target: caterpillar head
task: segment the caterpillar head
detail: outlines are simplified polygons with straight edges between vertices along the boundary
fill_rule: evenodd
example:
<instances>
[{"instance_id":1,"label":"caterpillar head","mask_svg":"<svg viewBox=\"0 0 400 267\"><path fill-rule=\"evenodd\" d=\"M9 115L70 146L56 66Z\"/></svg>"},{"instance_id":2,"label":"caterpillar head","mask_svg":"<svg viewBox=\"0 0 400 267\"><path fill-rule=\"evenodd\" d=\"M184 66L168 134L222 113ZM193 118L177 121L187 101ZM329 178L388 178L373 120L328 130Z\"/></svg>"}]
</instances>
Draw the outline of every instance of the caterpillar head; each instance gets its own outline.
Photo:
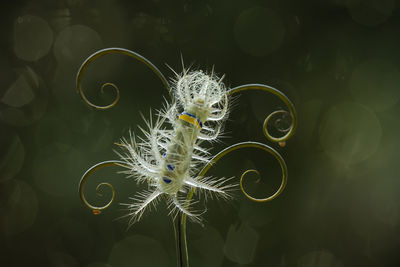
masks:
<instances>
[{"instance_id":1,"label":"caterpillar head","mask_svg":"<svg viewBox=\"0 0 400 267\"><path fill-rule=\"evenodd\" d=\"M222 102L226 102L226 88L222 81L223 77L219 78L214 74L208 75L200 71L193 71L188 73L184 72L182 76L179 76L176 82L175 89L176 98L179 106L180 106L184 109L189 110L198 115L202 122L206 120L211 111L213 106Z\"/></svg>"}]
</instances>

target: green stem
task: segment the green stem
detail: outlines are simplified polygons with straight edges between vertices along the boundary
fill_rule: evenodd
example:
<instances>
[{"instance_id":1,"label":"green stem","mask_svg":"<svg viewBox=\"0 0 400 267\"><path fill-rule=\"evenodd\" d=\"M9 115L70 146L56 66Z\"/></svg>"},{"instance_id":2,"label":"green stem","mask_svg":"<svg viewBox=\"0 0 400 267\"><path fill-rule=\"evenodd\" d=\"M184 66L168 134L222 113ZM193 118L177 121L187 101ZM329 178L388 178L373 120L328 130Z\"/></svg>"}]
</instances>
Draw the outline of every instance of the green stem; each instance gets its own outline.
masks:
<instances>
[{"instance_id":1,"label":"green stem","mask_svg":"<svg viewBox=\"0 0 400 267\"><path fill-rule=\"evenodd\" d=\"M186 234L186 215L184 214L182 214L182 218L178 216L180 225L179 226L181 237L181 248L180 246L182 256L183 266L188 267L189 267L189 261L187 245Z\"/></svg>"},{"instance_id":2,"label":"green stem","mask_svg":"<svg viewBox=\"0 0 400 267\"><path fill-rule=\"evenodd\" d=\"M177 262L177 266L180 267L188 267L188 258L186 244L186 228L184 227L183 229L181 228L182 224L181 217L177 215L177 219L173 219L173 224L175 236L176 252Z\"/></svg>"}]
</instances>

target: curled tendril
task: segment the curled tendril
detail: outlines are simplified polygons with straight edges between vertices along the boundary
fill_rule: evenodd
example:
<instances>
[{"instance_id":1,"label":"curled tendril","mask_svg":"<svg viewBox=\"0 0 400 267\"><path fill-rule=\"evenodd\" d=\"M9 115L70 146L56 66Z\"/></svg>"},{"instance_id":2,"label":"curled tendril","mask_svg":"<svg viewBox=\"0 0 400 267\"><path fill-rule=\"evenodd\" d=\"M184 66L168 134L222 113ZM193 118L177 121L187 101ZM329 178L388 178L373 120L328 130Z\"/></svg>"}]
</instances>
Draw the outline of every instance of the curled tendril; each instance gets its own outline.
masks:
<instances>
[{"instance_id":1,"label":"curled tendril","mask_svg":"<svg viewBox=\"0 0 400 267\"><path fill-rule=\"evenodd\" d=\"M240 186L241 190L246 197L251 200L255 202L265 202L270 201L277 197L284 189L286 185L287 181L287 172L286 165L283 160L283 166L280 162L282 169L282 173L283 173L282 177L282 181L280 186L278 190L272 195L266 198L259 199L253 197L246 192L243 186L243 180L245 176L249 173L253 172L257 174L257 175L261 175L260 174L257 170L251 169L247 170L241 175L240 182ZM278 156L280 156L279 153ZM285 171L284 169L285 167Z\"/></svg>"},{"instance_id":2,"label":"curled tendril","mask_svg":"<svg viewBox=\"0 0 400 267\"><path fill-rule=\"evenodd\" d=\"M241 189L245 196L251 200L258 202L266 202L271 200L275 198L284 190L287 180L287 174L288 172L286 164L282 157L276 150L269 146L262 143L249 141L247 142L243 142L232 145L226 148L213 157L200 172L198 176L203 177L211 167L214 164L221 158L229 153L239 149L248 148L256 148L261 149L269 153L275 157L279 163L282 171L282 181L280 186L278 190L272 195L266 198L261 199L257 199L249 195L244 189L242 185L242 181L245 175L250 172L259 172L255 170L246 170L241 176L240 181L240 185ZM192 194L190 194L187 200L190 200Z\"/></svg>"},{"instance_id":3,"label":"curled tendril","mask_svg":"<svg viewBox=\"0 0 400 267\"><path fill-rule=\"evenodd\" d=\"M115 89L116 96L112 103L108 105L104 106L99 106L94 104L88 100L83 92L82 85L82 80L83 74L87 68L89 64L98 58L105 55L110 54L120 54L127 55L143 63L153 71L161 80L163 84L169 91L171 98L173 98L168 81L158 68L146 58L135 52L122 48L106 48L96 52L91 55L84 61L79 70L76 78L76 82L77 90L83 101L88 105L93 108L101 110L105 110L111 108L117 104L120 98L120 93L118 88L115 84L109 83L104 83L101 87L102 94L105 86L111 86Z\"/></svg>"},{"instance_id":4,"label":"curled tendril","mask_svg":"<svg viewBox=\"0 0 400 267\"><path fill-rule=\"evenodd\" d=\"M272 113L268 116L266 120L269 119L274 115L282 114L282 116L274 121L274 125L277 130L283 133L285 133L289 131L291 126L290 123L288 126L283 124L285 123L284 121L285 117L289 114L286 110L280 110L273 112L275 114L271 115ZM264 121L264 128L268 122L266 122ZM269 116L270 118L268 118Z\"/></svg>"},{"instance_id":5,"label":"curled tendril","mask_svg":"<svg viewBox=\"0 0 400 267\"><path fill-rule=\"evenodd\" d=\"M283 141L278 138L272 137L269 133L267 128L268 126L269 121L275 116L282 113L286 114L289 113L285 110L277 110L279 111L275 111L268 115L263 124L263 132L266 137L271 140L274 139L276 143L277 141L281 147L284 147L286 144L286 139L284 140ZM280 129L277 129L282 132L287 132L291 130L292 129L292 125L291 125L287 128L282 130Z\"/></svg>"},{"instance_id":6,"label":"curled tendril","mask_svg":"<svg viewBox=\"0 0 400 267\"><path fill-rule=\"evenodd\" d=\"M258 173L258 170L247 170L241 175L240 182L240 186L241 190L246 197L251 200L257 202L265 202L270 201L276 198L284 189L286 185L287 181L288 172L286 164L284 160L280 154L276 150L269 146L265 144L257 142L248 141L235 144L228 147L221 151L212 158L203 168L197 176L203 177L214 164L220 159L231 152L239 149L248 148L254 148L261 149L267 152L275 157L280 165L282 173L282 179L281 184L277 191L272 195L268 197L260 199L255 198L246 192L243 186L243 180L246 175L250 172L254 172ZM188 256L186 236L186 215L182 214L181 226L182 238L182 243L183 255L186 255L186 261L188 264ZM186 202L188 206L194 194L194 188L189 192Z\"/></svg>"},{"instance_id":7,"label":"curled tendril","mask_svg":"<svg viewBox=\"0 0 400 267\"><path fill-rule=\"evenodd\" d=\"M105 161L94 165L85 172L80 181L79 186L79 194L81 199L85 206L92 210L93 213L97 215L101 213L101 210L103 210L109 207L113 202L115 198L115 191L112 185L109 183L104 182L97 185L96 190L96 194L100 196L103 196L100 192L101 187L105 186L111 189L112 193L112 196L108 203L102 206L95 206L90 204L86 199L84 193L84 186L89 176L95 172L95 171L104 167L116 165L117 166L129 167L122 161L112 160L110 161Z\"/></svg>"},{"instance_id":8,"label":"curled tendril","mask_svg":"<svg viewBox=\"0 0 400 267\"><path fill-rule=\"evenodd\" d=\"M274 111L265 119L263 127L263 131L265 136L271 141L276 142L283 146L288 139L294 134L297 125L297 121L296 112L293 104L287 97L287 96L280 91L270 86L265 85L261 84L246 84L233 88L227 92L228 96L236 93L245 91L250 90L257 90L269 92L275 95L282 100L289 109L289 113L291 117L291 125L284 136L279 137L275 137L271 135L268 131L267 125L271 118L276 115L287 111L282 110Z\"/></svg>"}]
</instances>

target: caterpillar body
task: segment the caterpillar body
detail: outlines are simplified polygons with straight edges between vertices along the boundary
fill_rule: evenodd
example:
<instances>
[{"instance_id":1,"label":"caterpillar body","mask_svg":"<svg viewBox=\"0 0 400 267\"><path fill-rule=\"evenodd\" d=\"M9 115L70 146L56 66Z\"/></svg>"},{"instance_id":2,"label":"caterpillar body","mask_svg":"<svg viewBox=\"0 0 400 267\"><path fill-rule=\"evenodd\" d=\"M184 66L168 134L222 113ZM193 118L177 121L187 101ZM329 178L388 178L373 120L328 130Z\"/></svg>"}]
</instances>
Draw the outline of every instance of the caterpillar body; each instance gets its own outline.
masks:
<instances>
[{"instance_id":1,"label":"caterpillar body","mask_svg":"<svg viewBox=\"0 0 400 267\"><path fill-rule=\"evenodd\" d=\"M176 103L169 104L160 112L154 126L151 121L147 122L149 131L142 130L147 138L140 143L136 142L132 133L130 140L122 139L120 145L125 153L120 155L122 160L126 163L127 173L139 182L146 181L150 188L135 198L133 204L127 204L129 211L130 223L134 223L140 219L147 206L155 204L160 195L164 194L168 201L172 214L176 211L185 213L189 218L200 220L199 215L189 211L185 204L186 198L178 197L179 193L188 192L190 188L195 188L207 194L218 195L225 198L229 196L229 191L235 185L227 184L227 180L223 178L217 179L209 177L197 177L198 170L204 163L209 162L208 151L200 146L202 140L215 140L221 132L221 128L228 113L228 99L225 87L221 79L212 73L208 75L200 71L190 71L184 70L182 75L178 75L173 82L172 90ZM165 122L169 122L174 127L170 130L162 128Z\"/></svg>"}]
</instances>

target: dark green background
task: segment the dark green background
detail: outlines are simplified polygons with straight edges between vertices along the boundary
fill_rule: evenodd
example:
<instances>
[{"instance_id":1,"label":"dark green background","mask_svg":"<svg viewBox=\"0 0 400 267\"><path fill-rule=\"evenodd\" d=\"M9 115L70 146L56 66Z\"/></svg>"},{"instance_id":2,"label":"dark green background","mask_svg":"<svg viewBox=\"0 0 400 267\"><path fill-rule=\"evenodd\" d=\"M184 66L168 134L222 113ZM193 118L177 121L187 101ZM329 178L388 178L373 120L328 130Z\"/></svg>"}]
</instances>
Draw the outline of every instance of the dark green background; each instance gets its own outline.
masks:
<instances>
[{"instance_id":1,"label":"dark green background","mask_svg":"<svg viewBox=\"0 0 400 267\"><path fill-rule=\"evenodd\" d=\"M88 96L95 103L108 104L114 95L110 89L102 97L97 90L104 81L117 83L121 92L121 100L115 108L107 111L93 111L80 100L75 88L75 75L83 60L98 49L109 47L123 47L138 52L152 61L167 77L173 74L164 63L179 72L181 54L187 66L193 62L193 68L208 71L214 66L217 73L226 75L225 82L228 87L249 83L264 83L280 89L294 102L298 113L298 130L285 148L269 143L263 136L261 128L264 118L271 112L283 107L283 103L268 94L249 92L236 98L221 143L211 144L214 153L235 142L251 140L268 143L282 154L288 165L289 181L283 194L270 203L251 203L238 190L232 201L211 200L206 203L205 228L189 222L188 237L191 266L400 266L400 229L399 134L400 60L400 5L394 0L351 0L299 1L295 0L247 1L243 0L175 1L150 0L142 1L14 1L2 6L1 17L0 91L0 213L0 266L83 266L87 267L124 266L175 266L175 255L172 225L163 202L127 231L127 219L114 220L125 214L117 202L126 202L141 188L118 172L118 168L102 169L88 182L87 199L97 204L105 203L93 193L96 183L109 180L117 190L116 204L96 217L80 201L77 190L80 177L91 165L104 160L117 159L114 143L131 130L138 132L137 125L144 125L140 112L148 119L150 108L157 110L168 95L155 75L142 64L124 56L108 56L97 61L88 70L83 82ZM262 174L261 180L254 186L255 177L249 178L248 190L261 197L272 193L279 185L279 167L272 157L252 151L242 151L221 160L209 173L217 176L236 177L247 168L257 168Z\"/></svg>"}]
</instances>

